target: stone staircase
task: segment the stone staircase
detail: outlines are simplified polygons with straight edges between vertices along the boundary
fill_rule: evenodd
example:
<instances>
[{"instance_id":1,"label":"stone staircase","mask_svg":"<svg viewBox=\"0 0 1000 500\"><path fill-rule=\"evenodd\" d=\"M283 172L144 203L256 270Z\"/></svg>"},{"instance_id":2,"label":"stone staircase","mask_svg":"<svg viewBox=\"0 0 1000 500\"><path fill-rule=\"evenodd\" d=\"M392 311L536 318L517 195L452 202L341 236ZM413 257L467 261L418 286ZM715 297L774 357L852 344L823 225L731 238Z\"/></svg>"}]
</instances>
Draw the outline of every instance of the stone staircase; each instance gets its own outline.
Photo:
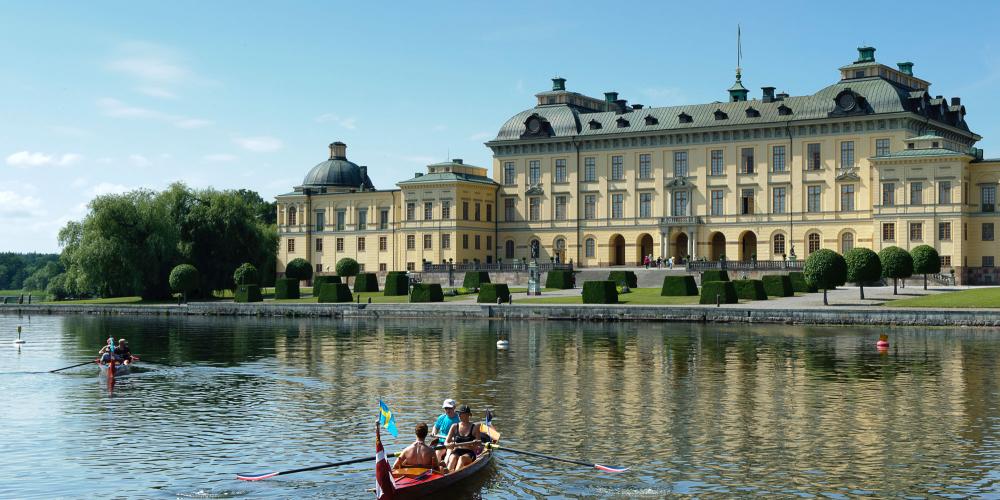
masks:
<instances>
[{"instance_id":1,"label":"stone staircase","mask_svg":"<svg viewBox=\"0 0 1000 500\"><path fill-rule=\"evenodd\" d=\"M688 274L683 266L676 267L672 270L664 269L645 269L641 267L591 268L578 269L576 276L576 283L580 286L586 281L606 280L610 272L615 270L632 271L636 273L639 288L658 288L662 286L663 278L668 275L683 275Z\"/></svg>"}]
</instances>

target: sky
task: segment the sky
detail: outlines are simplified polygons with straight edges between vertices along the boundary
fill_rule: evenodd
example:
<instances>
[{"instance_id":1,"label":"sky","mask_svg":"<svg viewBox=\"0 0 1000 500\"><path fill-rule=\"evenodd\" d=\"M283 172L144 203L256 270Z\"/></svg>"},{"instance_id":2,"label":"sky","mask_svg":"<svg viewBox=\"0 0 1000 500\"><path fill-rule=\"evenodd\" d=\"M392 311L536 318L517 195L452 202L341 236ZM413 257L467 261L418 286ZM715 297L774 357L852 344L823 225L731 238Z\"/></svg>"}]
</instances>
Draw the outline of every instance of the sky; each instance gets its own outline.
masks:
<instances>
[{"instance_id":1,"label":"sky","mask_svg":"<svg viewBox=\"0 0 1000 500\"><path fill-rule=\"evenodd\" d=\"M743 82L756 98L764 85L795 95L810 94L839 80L838 68L857 59L857 46L874 45L878 62L914 61L914 75L931 82L932 95L960 96L987 157L1000 157L1000 60L1000 2L964 2L943 7L939 2L882 3L878 2L771 2L760 4L713 2L433 2L421 4L386 2L96 1L2 2L0 14L0 251L58 252L57 231L69 221L82 219L93 196L142 188L159 190L178 180L196 188L253 189L269 200L299 184L310 168L328 157L328 144L338 139L348 144L348 159L366 166L377 188L391 188L434 162L457 158L489 168L492 154L484 145L510 116L535 105L534 93L551 89L551 77L566 77L568 90L598 97L615 90L631 103L660 106L724 101L735 74L737 24L742 28Z\"/></svg>"}]
</instances>

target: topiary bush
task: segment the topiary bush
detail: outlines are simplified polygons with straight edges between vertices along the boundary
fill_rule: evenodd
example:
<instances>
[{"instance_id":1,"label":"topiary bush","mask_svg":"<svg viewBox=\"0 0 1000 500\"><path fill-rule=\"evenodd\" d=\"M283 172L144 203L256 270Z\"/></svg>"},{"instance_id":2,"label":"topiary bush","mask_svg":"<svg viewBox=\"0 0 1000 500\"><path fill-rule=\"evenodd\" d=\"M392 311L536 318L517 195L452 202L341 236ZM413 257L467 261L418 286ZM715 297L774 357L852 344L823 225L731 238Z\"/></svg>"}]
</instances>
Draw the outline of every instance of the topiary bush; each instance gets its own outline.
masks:
<instances>
[{"instance_id":1,"label":"topiary bush","mask_svg":"<svg viewBox=\"0 0 1000 500\"><path fill-rule=\"evenodd\" d=\"M340 276L324 275L320 276L318 275L313 278L313 296L319 296L322 287L328 284L335 284L342 283Z\"/></svg>"},{"instance_id":2,"label":"topiary bush","mask_svg":"<svg viewBox=\"0 0 1000 500\"><path fill-rule=\"evenodd\" d=\"M301 281L310 280L313 274L313 269L309 261L302 258L296 258L286 264L285 269L285 277Z\"/></svg>"},{"instance_id":3,"label":"topiary bush","mask_svg":"<svg viewBox=\"0 0 1000 500\"><path fill-rule=\"evenodd\" d=\"M750 300L767 300L768 296L762 280L746 279L732 281L739 299Z\"/></svg>"},{"instance_id":4,"label":"topiary bush","mask_svg":"<svg viewBox=\"0 0 1000 500\"><path fill-rule=\"evenodd\" d=\"M501 284L483 283L481 285L477 299L477 303L487 303L494 304L498 303L498 299L505 303L509 301L510 297L510 292L507 284Z\"/></svg>"},{"instance_id":5,"label":"topiary bush","mask_svg":"<svg viewBox=\"0 0 1000 500\"><path fill-rule=\"evenodd\" d=\"M881 263L877 254L870 249L862 247L855 247L845 253L844 258L847 265L847 281L859 285L860 298L864 300L864 284L876 281L881 279Z\"/></svg>"},{"instance_id":6,"label":"topiary bush","mask_svg":"<svg viewBox=\"0 0 1000 500\"><path fill-rule=\"evenodd\" d=\"M488 272L484 271L467 271L465 274L462 287L468 289L479 289L483 283L491 283Z\"/></svg>"},{"instance_id":7,"label":"topiary bush","mask_svg":"<svg viewBox=\"0 0 1000 500\"><path fill-rule=\"evenodd\" d=\"M695 281L694 276L688 275L682 276L665 276L661 288L661 296L694 296L698 295L698 288Z\"/></svg>"},{"instance_id":8,"label":"topiary bush","mask_svg":"<svg viewBox=\"0 0 1000 500\"><path fill-rule=\"evenodd\" d=\"M831 249L821 249L810 254L805 263L803 273L808 281L823 290L824 305L828 305L827 296L827 291L845 283L847 276L847 265L844 257Z\"/></svg>"},{"instance_id":9,"label":"topiary bush","mask_svg":"<svg viewBox=\"0 0 1000 500\"><path fill-rule=\"evenodd\" d=\"M247 284L243 285L238 285L234 298L234 302L241 303L258 302L262 302L263 298L260 286L253 284Z\"/></svg>"},{"instance_id":10,"label":"topiary bush","mask_svg":"<svg viewBox=\"0 0 1000 500\"><path fill-rule=\"evenodd\" d=\"M277 278L275 284L275 299L296 299L300 298L300 294L299 279L295 278Z\"/></svg>"},{"instance_id":11,"label":"topiary bush","mask_svg":"<svg viewBox=\"0 0 1000 500\"><path fill-rule=\"evenodd\" d=\"M409 278L406 272L394 271L388 273L385 281L383 294L386 296L398 296L407 295L409 292Z\"/></svg>"},{"instance_id":12,"label":"topiary bush","mask_svg":"<svg viewBox=\"0 0 1000 500\"><path fill-rule=\"evenodd\" d=\"M927 274L933 274L940 273L941 269L940 257L938 252L932 247L928 245L919 245L910 251L913 262L913 273L918 274L922 274L924 278L924 282L923 289L927 290Z\"/></svg>"},{"instance_id":13,"label":"topiary bush","mask_svg":"<svg viewBox=\"0 0 1000 500\"><path fill-rule=\"evenodd\" d=\"M788 275L792 283L793 289L795 292L804 293L813 293L818 292L818 288L815 284L809 282L803 272L790 272Z\"/></svg>"},{"instance_id":14,"label":"topiary bush","mask_svg":"<svg viewBox=\"0 0 1000 500\"><path fill-rule=\"evenodd\" d=\"M727 304L734 304L738 303L738 296L733 282L729 281L711 281L707 282L703 282L699 302L701 304L716 304L718 294L720 303Z\"/></svg>"},{"instance_id":15,"label":"topiary bush","mask_svg":"<svg viewBox=\"0 0 1000 500\"><path fill-rule=\"evenodd\" d=\"M614 282L619 286L627 286L630 288L637 288L637 277L634 271L611 271L607 279Z\"/></svg>"},{"instance_id":16,"label":"topiary bush","mask_svg":"<svg viewBox=\"0 0 1000 500\"><path fill-rule=\"evenodd\" d=\"M610 280L604 281L588 281L584 283L582 291L582 300L584 304L614 304L618 303L617 282Z\"/></svg>"},{"instance_id":17,"label":"topiary bush","mask_svg":"<svg viewBox=\"0 0 1000 500\"><path fill-rule=\"evenodd\" d=\"M252 263L244 263L236 269L233 276L234 284L238 286L243 285L258 284L260 283L258 270Z\"/></svg>"},{"instance_id":18,"label":"topiary bush","mask_svg":"<svg viewBox=\"0 0 1000 500\"><path fill-rule=\"evenodd\" d=\"M342 258L336 263L335 270L337 275L346 278L345 283L349 284L349 278L357 275L360 271L360 265L354 258Z\"/></svg>"},{"instance_id":19,"label":"topiary bush","mask_svg":"<svg viewBox=\"0 0 1000 500\"><path fill-rule=\"evenodd\" d=\"M575 285L575 277L573 271L565 270L552 270L547 273L545 285L546 288L563 289L572 289Z\"/></svg>"},{"instance_id":20,"label":"topiary bush","mask_svg":"<svg viewBox=\"0 0 1000 500\"><path fill-rule=\"evenodd\" d=\"M325 283L321 288L317 296L319 303L336 303L353 302L353 297L350 288L346 283Z\"/></svg>"},{"instance_id":21,"label":"topiary bush","mask_svg":"<svg viewBox=\"0 0 1000 500\"><path fill-rule=\"evenodd\" d=\"M706 270L701 273L701 281L703 284L707 282L714 281L730 281L727 270Z\"/></svg>"},{"instance_id":22,"label":"topiary bush","mask_svg":"<svg viewBox=\"0 0 1000 500\"><path fill-rule=\"evenodd\" d=\"M410 295L409 302L413 303L428 302L443 302L444 297L442 288L440 284L429 284L419 283L413 285Z\"/></svg>"},{"instance_id":23,"label":"topiary bush","mask_svg":"<svg viewBox=\"0 0 1000 500\"><path fill-rule=\"evenodd\" d=\"M883 248L878 254L882 269L882 277L893 278L893 294L897 295L897 279L910 277L913 272L913 260L911 255L904 249L894 246Z\"/></svg>"},{"instance_id":24,"label":"topiary bush","mask_svg":"<svg viewBox=\"0 0 1000 500\"><path fill-rule=\"evenodd\" d=\"M375 273L361 273L356 276L354 287L354 292L358 293L365 292L379 292L377 276Z\"/></svg>"},{"instance_id":25,"label":"topiary bush","mask_svg":"<svg viewBox=\"0 0 1000 500\"><path fill-rule=\"evenodd\" d=\"M794 289L791 280L788 275L764 275L761 280L763 284L765 291L769 296L784 297L789 297L794 296Z\"/></svg>"},{"instance_id":26,"label":"topiary bush","mask_svg":"<svg viewBox=\"0 0 1000 500\"><path fill-rule=\"evenodd\" d=\"M171 289L175 292L182 293L184 302L187 302L187 295L197 289L199 281L199 274L197 270L193 265L187 264L181 264L173 268L169 276L168 281Z\"/></svg>"}]
</instances>

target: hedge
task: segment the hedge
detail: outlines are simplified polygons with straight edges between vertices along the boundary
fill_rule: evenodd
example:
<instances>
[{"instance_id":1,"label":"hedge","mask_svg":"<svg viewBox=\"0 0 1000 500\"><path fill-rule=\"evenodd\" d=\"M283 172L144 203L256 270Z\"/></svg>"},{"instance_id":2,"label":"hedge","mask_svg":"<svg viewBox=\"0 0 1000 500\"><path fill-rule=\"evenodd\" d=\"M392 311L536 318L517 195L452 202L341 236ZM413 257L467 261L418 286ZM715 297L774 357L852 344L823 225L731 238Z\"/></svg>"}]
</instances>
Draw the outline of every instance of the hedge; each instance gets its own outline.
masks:
<instances>
[{"instance_id":1,"label":"hedge","mask_svg":"<svg viewBox=\"0 0 1000 500\"><path fill-rule=\"evenodd\" d=\"M332 303L353 302L353 297L350 288L346 283L325 283L320 289L318 296L318 303Z\"/></svg>"},{"instance_id":2,"label":"hedge","mask_svg":"<svg viewBox=\"0 0 1000 500\"><path fill-rule=\"evenodd\" d=\"M618 303L617 285L615 281L609 280L605 281L588 281L584 283L582 293L582 299L584 304L614 304Z\"/></svg>"},{"instance_id":3,"label":"hedge","mask_svg":"<svg viewBox=\"0 0 1000 500\"><path fill-rule=\"evenodd\" d=\"M791 281L794 292L809 293L813 293L818 292L818 288L815 284L808 281L803 272L790 272L788 275Z\"/></svg>"},{"instance_id":4,"label":"hedge","mask_svg":"<svg viewBox=\"0 0 1000 500\"><path fill-rule=\"evenodd\" d=\"M443 290L440 284L429 284L419 283L413 285L410 295L409 302L413 303L420 302L443 302L444 300Z\"/></svg>"},{"instance_id":5,"label":"hedge","mask_svg":"<svg viewBox=\"0 0 1000 500\"><path fill-rule=\"evenodd\" d=\"M724 304L733 304L738 303L738 296L735 287L731 281L711 281L702 283L701 293L699 303L702 304L716 304L716 296L720 295L720 302Z\"/></svg>"},{"instance_id":6,"label":"hedge","mask_svg":"<svg viewBox=\"0 0 1000 500\"><path fill-rule=\"evenodd\" d=\"M478 303L487 303L494 304L498 303L498 297L503 304L510 301L510 292L507 284L499 284L483 283L480 288L477 300Z\"/></svg>"},{"instance_id":7,"label":"hedge","mask_svg":"<svg viewBox=\"0 0 1000 500\"><path fill-rule=\"evenodd\" d=\"M703 284L707 282L714 281L730 281L727 270L708 270L701 273L701 283Z\"/></svg>"},{"instance_id":8,"label":"hedge","mask_svg":"<svg viewBox=\"0 0 1000 500\"><path fill-rule=\"evenodd\" d=\"M238 303L258 302L262 302L263 299L260 286L250 284L252 285L239 285L235 293L234 301Z\"/></svg>"},{"instance_id":9,"label":"hedge","mask_svg":"<svg viewBox=\"0 0 1000 500\"><path fill-rule=\"evenodd\" d=\"M546 288L564 289L572 289L575 285L575 277L573 271L565 270L552 270L547 273L545 285Z\"/></svg>"},{"instance_id":10,"label":"hedge","mask_svg":"<svg viewBox=\"0 0 1000 500\"><path fill-rule=\"evenodd\" d=\"M479 289L481 284L491 283L488 272L484 271L467 271L465 274L462 287L468 289Z\"/></svg>"},{"instance_id":11,"label":"hedge","mask_svg":"<svg viewBox=\"0 0 1000 500\"><path fill-rule=\"evenodd\" d=\"M377 276L375 273L361 273L356 276L354 286L354 293L369 292L379 292Z\"/></svg>"},{"instance_id":12,"label":"hedge","mask_svg":"<svg viewBox=\"0 0 1000 500\"><path fill-rule=\"evenodd\" d=\"M608 280L617 283L618 286L624 286L626 285L631 288L637 288L637 277L634 271L611 271L608 276Z\"/></svg>"},{"instance_id":13,"label":"hedge","mask_svg":"<svg viewBox=\"0 0 1000 500\"><path fill-rule=\"evenodd\" d=\"M406 272L396 271L388 273L385 281L383 294L386 296L398 296L407 295L409 292L409 278Z\"/></svg>"},{"instance_id":14,"label":"hedge","mask_svg":"<svg viewBox=\"0 0 1000 500\"><path fill-rule=\"evenodd\" d=\"M294 278L278 278L275 282L275 299L296 299L300 298L299 280Z\"/></svg>"},{"instance_id":15,"label":"hedge","mask_svg":"<svg viewBox=\"0 0 1000 500\"><path fill-rule=\"evenodd\" d=\"M698 295L698 289L694 277L690 275L682 276L665 276L662 285L660 296L694 296Z\"/></svg>"},{"instance_id":16,"label":"hedge","mask_svg":"<svg viewBox=\"0 0 1000 500\"><path fill-rule=\"evenodd\" d=\"M745 279L741 280L736 280L732 282L736 290L737 296L740 299L751 300L767 300L768 296L765 289L764 284L762 280Z\"/></svg>"},{"instance_id":17,"label":"hedge","mask_svg":"<svg viewBox=\"0 0 1000 500\"><path fill-rule=\"evenodd\" d=\"M340 276L329 275L317 276L319 275L313 277L313 296L319 296L321 290L324 285L329 284L333 284L342 283Z\"/></svg>"},{"instance_id":18,"label":"hedge","mask_svg":"<svg viewBox=\"0 0 1000 500\"><path fill-rule=\"evenodd\" d=\"M791 280L788 275L764 275L761 280L767 295L779 297L789 297L794 296L794 289Z\"/></svg>"}]
</instances>

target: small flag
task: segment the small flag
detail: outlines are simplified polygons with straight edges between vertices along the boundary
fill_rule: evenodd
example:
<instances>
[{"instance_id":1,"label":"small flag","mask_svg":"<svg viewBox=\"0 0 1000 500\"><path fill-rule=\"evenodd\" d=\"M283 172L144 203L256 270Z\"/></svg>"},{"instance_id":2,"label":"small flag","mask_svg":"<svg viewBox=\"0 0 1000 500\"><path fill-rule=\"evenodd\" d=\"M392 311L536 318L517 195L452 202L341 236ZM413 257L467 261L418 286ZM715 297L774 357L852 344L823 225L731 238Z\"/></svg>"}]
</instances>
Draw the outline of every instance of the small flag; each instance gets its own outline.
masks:
<instances>
[{"instance_id":1,"label":"small flag","mask_svg":"<svg viewBox=\"0 0 1000 500\"><path fill-rule=\"evenodd\" d=\"M376 429L376 481L375 490L377 499L390 499L394 497L396 491L393 478L390 472L391 468L389 463L380 438L379 426L377 424Z\"/></svg>"},{"instance_id":2,"label":"small flag","mask_svg":"<svg viewBox=\"0 0 1000 500\"><path fill-rule=\"evenodd\" d=\"M395 437L398 436L398 430L396 424L394 415L387 405L380 399L379 401L380 409L379 424L383 427L387 429L389 433Z\"/></svg>"}]
</instances>

